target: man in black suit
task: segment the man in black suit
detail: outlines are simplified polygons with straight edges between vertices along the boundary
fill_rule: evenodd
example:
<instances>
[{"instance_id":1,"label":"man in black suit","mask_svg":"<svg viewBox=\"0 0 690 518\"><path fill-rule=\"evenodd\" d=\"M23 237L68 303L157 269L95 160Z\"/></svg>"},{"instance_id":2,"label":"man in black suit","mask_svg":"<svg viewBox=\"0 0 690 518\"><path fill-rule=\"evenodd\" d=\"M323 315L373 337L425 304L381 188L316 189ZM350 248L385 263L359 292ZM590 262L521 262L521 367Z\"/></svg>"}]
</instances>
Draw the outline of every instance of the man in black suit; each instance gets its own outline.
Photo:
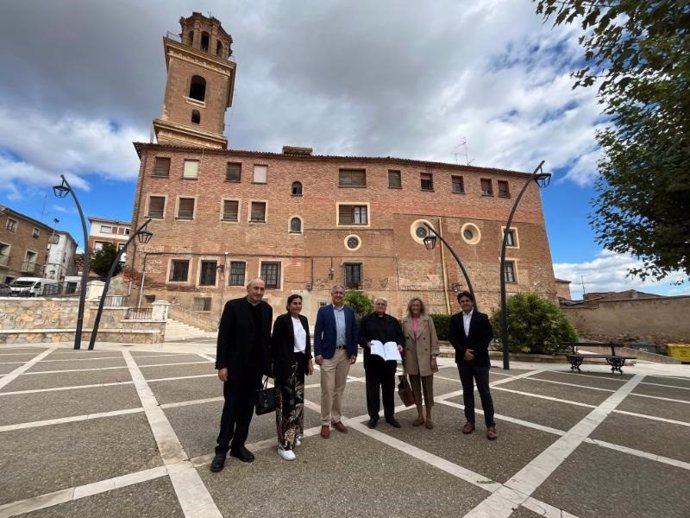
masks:
<instances>
[{"instance_id":1,"label":"man in black suit","mask_svg":"<svg viewBox=\"0 0 690 518\"><path fill-rule=\"evenodd\" d=\"M262 375L270 375L270 364L269 347L272 319L272 307L262 300L265 290L264 281L258 278L250 281L247 287L247 296L228 301L225 306L220 322L217 343L216 367L219 379L223 382L224 405L214 458L211 464L211 472L218 472L223 469L228 451L233 456L244 462L253 462L254 456L245 446L256 400L256 391L262 386Z\"/></svg>"},{"instance_id":2,"label":"man in black suit","mask_svg":"<svg viewBox=\"0 0 690 518\"><path fill-rule=\"evenodd\" d=\"M488 346L493 337L493 331L487 315L474 310L475 301L473 294L465 290L457 295L462 311L452 316L449 333L449 339L455 350L455 359L458 366L463 392L466 422L462 430L467 435L475 430L475 404L473 383L475 382L480 396L484 412L488 440L495 440L497 435L494 417L494 409L489 387L489 377L490 363L488 351Z\"/></svg>"}]
</instances>

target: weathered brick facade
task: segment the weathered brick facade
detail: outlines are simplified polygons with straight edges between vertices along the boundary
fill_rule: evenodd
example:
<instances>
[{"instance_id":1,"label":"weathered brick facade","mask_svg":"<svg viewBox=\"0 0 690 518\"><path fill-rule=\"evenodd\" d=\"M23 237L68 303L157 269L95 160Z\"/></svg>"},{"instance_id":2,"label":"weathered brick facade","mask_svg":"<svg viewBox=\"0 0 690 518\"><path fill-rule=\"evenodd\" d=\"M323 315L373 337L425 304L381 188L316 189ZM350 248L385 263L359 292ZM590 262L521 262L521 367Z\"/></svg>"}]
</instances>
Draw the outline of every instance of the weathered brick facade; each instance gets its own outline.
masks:
<instances>
[{"instance_id":1,"label":"weathered brick facade","mask_svg":"<svg viewBox=\"0 0 690 518\"><path fill-rule=\"evenodd\" d=\"M329 290L334 283L358 282L367 294L388 297L390 313L400 317L410 297L420 295L434 312L458 311L454 292L467 287L453 257L440 245L428 252L415 232L424 220L441 233L459 255L469 275L483 311L499 306L499 264L502 230L516 196L527 179L526 173L467 166L391 158L328 156L312 155L309 149L292 148L276 153L202 148L191 142L184 147L161 142L157 144L135 143L141 162L133 219L135 228L150 216L153 238L147 246L135 243L129 263L139 273L145 261L144 294L219 314L224 300L245 294L243 286L230 286L231 281L242 284L261 273L261 263L276 263L279 272L277 287L268 289L266 299L280 312L289 293L303 294L305 313L312 320L320 303L330 301ZM512 262L515 282L508 282L508 292L533 291L555 300L556 288L538 186L533 181L526 191L513 222L515 246L507 248L507 259ZM244 276L232 275L232 263L246 263ZM184 175L186 161L198 161L195 174ZM216 85L207 79L209 91L227 88L222 81ZM251 221L253 202L255 219L261 219L263 208L264 222ZM487 180L491 182L492 194L487 194ZM183 74L200 74L204 72L187 70ZM209 297L210 303L193 299ZM171 95L169 78L166 98Z\"/></svg>"}]
</instances>

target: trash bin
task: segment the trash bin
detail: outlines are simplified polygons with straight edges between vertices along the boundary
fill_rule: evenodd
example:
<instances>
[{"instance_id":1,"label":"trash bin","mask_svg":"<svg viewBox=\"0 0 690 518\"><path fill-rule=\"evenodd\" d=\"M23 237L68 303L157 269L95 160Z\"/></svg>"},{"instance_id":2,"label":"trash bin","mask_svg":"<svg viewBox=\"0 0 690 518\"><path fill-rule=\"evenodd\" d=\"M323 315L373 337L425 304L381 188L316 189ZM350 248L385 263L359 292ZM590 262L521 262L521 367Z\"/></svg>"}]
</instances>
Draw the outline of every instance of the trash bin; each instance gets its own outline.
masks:
<instances>
[{"instance_id":1,"label":"trash bin","mask_svg":"<svg viewBox=\"0 0 690 518\"><path fill-rule=\"evenodd\" d=\"M682 363L690 363L690 344L682 343L668 343L667 346L667 354L672 357L681 360Z\"/></svg>"}]
</instances>

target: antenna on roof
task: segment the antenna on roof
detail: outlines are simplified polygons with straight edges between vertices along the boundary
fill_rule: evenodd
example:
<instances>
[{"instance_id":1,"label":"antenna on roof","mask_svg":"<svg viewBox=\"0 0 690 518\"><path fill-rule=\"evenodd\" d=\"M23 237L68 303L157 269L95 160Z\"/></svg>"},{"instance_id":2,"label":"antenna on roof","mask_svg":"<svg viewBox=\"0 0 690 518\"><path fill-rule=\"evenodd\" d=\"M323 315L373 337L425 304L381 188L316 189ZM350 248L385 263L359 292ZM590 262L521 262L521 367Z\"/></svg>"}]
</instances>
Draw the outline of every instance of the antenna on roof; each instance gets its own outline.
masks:
<instances>
[{"instance_id":1,"label":"antenna on roof","mask_svg":"<svg viewBox=\"0 0 690 518\"><path fill-rule=\"evenodd\" d=\"M474 161L469 159L469 154L467 141L466 137L462 137L461 141L455 149L463 148L464 152L462 151L453 153L455 157L456 164L458 164L458 155L464 155L466 164L468 166Z\"/></svg>"}]
</instances>

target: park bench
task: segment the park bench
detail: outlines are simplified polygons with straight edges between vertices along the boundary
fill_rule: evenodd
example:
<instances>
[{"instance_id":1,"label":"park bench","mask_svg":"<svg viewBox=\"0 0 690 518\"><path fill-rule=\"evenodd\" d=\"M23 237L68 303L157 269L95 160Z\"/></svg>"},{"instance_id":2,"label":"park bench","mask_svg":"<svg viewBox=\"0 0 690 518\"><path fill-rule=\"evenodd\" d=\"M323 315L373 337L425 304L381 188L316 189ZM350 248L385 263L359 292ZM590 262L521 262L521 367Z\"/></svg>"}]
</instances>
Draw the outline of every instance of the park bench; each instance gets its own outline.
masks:
<instances>
[{"instance_id":1,"label":"park bench","mask_svg":"<svg viewBox=\"0 0 690 518\"><path fill-rule=\"evenodd\" d=\"M622 368L625 364L625 360L632 360L637 358L630 356L618 356L615 351L616 345L612 343L604 344L609 346L611 350L611 354L584 354L578 353L577 346L585 344L577 343L569 343L561 343L561 345L571 350L564 353L571 366L571 371L581 372L580 367L585 359L604 359L611 367L612 373L618 372L622 375L623 373Z\"/></svg>"}]
</instances>

